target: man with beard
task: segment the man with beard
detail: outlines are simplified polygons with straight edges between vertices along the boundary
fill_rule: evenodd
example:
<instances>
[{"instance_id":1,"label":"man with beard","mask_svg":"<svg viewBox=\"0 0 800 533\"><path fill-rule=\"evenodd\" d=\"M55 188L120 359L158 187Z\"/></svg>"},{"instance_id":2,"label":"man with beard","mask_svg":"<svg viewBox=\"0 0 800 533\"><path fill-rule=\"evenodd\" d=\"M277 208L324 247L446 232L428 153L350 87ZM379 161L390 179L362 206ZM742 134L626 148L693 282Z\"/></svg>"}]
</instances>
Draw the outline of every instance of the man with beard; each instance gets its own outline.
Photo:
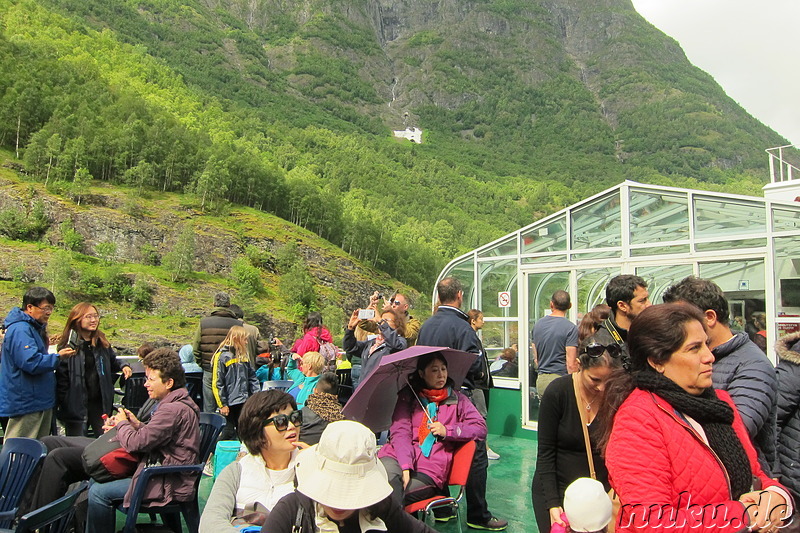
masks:
<instances>
[{"instance_id":1,"label":"man with beard","mask_svg":"<svg viewBox=\"0 0 800 533\"><path fill-rule=\"evenodd\" d=\"M628 361L627 333L631 323L638 314L651 305L646 281L641 277L634 275L620 275L611 279L606 288L606 303L612 309L609 317L601 323L595 335L595 340L605 346L615 343L622 347L623 362Z\"/></svg>"}]
</instances>

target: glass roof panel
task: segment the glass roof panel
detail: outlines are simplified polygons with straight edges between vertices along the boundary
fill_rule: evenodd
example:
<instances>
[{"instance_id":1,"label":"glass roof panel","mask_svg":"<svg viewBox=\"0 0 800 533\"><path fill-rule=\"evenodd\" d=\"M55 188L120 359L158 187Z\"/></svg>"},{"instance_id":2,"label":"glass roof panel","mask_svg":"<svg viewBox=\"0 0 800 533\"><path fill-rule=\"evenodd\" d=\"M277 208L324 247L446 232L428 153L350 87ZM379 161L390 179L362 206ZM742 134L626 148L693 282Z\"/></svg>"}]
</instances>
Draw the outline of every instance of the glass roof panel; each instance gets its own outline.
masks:
<instances>
[{"instance_id":1,"label":"glass roof panel","mask_svg":"<svg viewBox=\"0 0 800 533\"><path fill-rule=\"evenodd\" d=\"M656 243L666 241L689 240L689 218L688 195L682 194L662 194L640 191L632 189L630 195L630 243L635 244L641 244Z\"/></svg>"},{"instance_id":2,"label":"glass roof panel","mask_svg":"<svg viewBox=\"0 0 800 533\"><path fill-rule=\"evenodd\" d=\"M667 245L654 247L634 248L630 250L630 255L633 257L640 257L658 255L670 254L689 253L690 249L689 244L680 244L678 245Z\"/></svg>"},{"instance_id":3,"label":"glass roof panel","mask_svg":"<svg viewBox=\"0 0 800 533\"><path fill-rule=\"evenodd\" d=\"M610 250L612 251L603 251L591 252L576 254L572 254L571 257L572 260L589 260L596 259L617 258L621 258L621 251Z\"/></svg>"},{"instance_id":4,"label":"glass roof panel","mask_svg":"<svg viewBox=\"0 0 800 533\"><path fill-rule=\"evenodd\" d=\"M582 249L603 248L621 245L620 193L618 189L609 194L595 201L572 211L572 250Z\"/></svg>"},{"instance_id":5,"label":"glass roof panel","mask_svg":"<svg viewBox=\"0 0 800 533\"><path fill-rule=\"evenodd\" d=\"M774 231L796 231L800 229L800 209L796 210L773 208L772 212L773 226Z\"/></svg>"},{"instance_id":6,"label":"glass roof panel","mask_svg":"<svg viewBox=\"0 0 800 533\"><path fill-rule=\"evenodd\" d=\"M522 253L525 254L541 252L558 251L566 250L567 237L566 228L566 214L545 224L533 228L522 234Z\"/></svg>"},{"instance_id":7,"label":"glass roof panel","mask_svg":"<svg viewBox=\"0 0 800 533\"><path fill-rule=\"evenodd\" d=\"M518 255L516 235L478 253L478 257L488 257L503 256Z\"/></svg>"},{"instance_id":8,"label":"glass roof panel","mask_svg":"<svg viewBox=\"0 0 800 533\"><path fill-rule=\"evenodd\" d=\"M474 260L471 255L452 265L449 269L442 274L441 278L450 277L455 277L461 282L464 288L464 296L463 307L469 309L475 306L476 298L473 292L474 276Z\"/></svg>"},{"instance_id":9,"label":"glass roof panel","mask_svg":"<svg viewBox=\"0 0 800 533\"><path fill-rule=\"evenodd\" d=\"M755 238L751 239L727 240L707 242L701 242L695 243L695 250L700 251L731 250L746 248L758 248L766 246L766 238Z\"/></svg>"},{"instance_id":10,"label":"glass roof panel","mask_svg":"<svg viewBox=\"0 0 800 533\"><path fill-rule=\"evenodd\" d=\"M745 201L721 198L694 197L696 237L717 237L737 235L750 235L754 234L763 235L766 231L766 209L764 205Z\"/></svg>"},{"instance_id":11,"label":"glass roof panel","mask_svg":"<svg viewBox=\"0 0 800 533\"><path fill-rule=\"evenodd\" d=\"M530 264L553 263L557 263L566 262L566 254L559 254L557 255L540 256L530 257L521 257L521 264Z\"/></svg>"}]
</instances>

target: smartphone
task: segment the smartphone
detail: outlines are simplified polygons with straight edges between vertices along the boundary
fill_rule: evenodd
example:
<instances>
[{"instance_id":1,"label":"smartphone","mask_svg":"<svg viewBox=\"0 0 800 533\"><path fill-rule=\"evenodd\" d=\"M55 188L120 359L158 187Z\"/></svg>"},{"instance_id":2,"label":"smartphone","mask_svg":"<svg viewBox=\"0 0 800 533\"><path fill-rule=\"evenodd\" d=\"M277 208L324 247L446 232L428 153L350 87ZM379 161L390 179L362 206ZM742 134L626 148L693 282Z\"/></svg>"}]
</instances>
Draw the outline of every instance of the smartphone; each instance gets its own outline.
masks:
<instances>
[{"instance_id":1,"label":"smartphone","mask_svg":"<svg viewBox=\"0 0 800 533\"><path fill-rule=\"evenodd\" d=\"M374 309L359 309L358 314L358 318L361 320L374 318L375 314L375 313Z\"/></svg>"},{"instance_id":2,"label":"smartphone","mask_svg":"<svg viewBox=\"0 0 800 533\"><path fill-rule=\"evenodd\" d=\"M68 336L67 345L70 349L77 350L78 346L79 336L75 329L71 329Z\"/></svg>"},{"instance_id":3,"label":"smartphone","mask_svg":"<svg viewBox=\"0 0 800 533\"><path fill-rule=\"evenodd\" d=\"M120 403L116 404L113 404L112 407L117 410L120 411L124 409L125 409L124 405Z\"/></svg>"}]
</instances>

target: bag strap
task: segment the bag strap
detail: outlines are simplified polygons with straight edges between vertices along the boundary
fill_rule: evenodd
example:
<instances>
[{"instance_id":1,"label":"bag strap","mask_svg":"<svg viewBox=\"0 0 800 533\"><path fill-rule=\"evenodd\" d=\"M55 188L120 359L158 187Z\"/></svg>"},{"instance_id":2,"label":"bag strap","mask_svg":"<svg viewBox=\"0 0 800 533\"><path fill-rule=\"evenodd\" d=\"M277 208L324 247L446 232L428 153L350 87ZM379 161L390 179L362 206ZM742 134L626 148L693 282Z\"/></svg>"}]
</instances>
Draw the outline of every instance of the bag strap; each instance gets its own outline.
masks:
<instances>
[{"instance_id":1,"label":"bag strap","mask_svg":"<svg viewBox=\"0 0 800 533\"><path fill-rule=\"evenodd\" d=\"M302 533L302 525L304 513L304 510L301 504L298 503L298 507L295 519L295 522L292 528L292 533Z\"/></svg>"},{"instance_id":2,"label":"bag strap","mask_svg":"<svg viewBox=\"0 0 800 533\"><path fill-rule=\"evenodd\" d=\"M586 414L582 406L583 402L579 390L580 384L578 376L578 372L572 374L573 378L573 386L575 394L577 407L580 416L584 439L587 457L591 478L597 480L594 466L593 457L590 440L588 429L588 422Z\"/></svg>"}]
</instances>

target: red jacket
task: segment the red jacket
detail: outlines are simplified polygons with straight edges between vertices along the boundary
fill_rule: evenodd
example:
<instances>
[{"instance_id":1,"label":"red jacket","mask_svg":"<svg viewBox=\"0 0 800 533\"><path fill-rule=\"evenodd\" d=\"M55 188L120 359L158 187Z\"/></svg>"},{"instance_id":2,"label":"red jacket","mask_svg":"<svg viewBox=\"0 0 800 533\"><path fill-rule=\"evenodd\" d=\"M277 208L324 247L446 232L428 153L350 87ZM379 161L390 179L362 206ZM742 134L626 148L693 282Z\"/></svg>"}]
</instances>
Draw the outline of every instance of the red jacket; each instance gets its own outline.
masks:
<instances>
[{"instance_id":1,"label":"red jacket","mask_svg":"<svg viewBox=\"0 0 800 533\"><path fill-rule=\"evenodd\" d=\"M305 332L303 336L296 341L291 350L292 352L302 356L307 352L312 351L318 352L320 348L320 340L326 342L333 342L331 334L325 327L315 327Z\"/></svg>"},{"instance_id":2,"label":"red jacket","mask_svg":"<svg viewBox=\"0 0 800 533\"><path fill-rule=\"evenodd\" d=\"M748 526L747 514L743 503L732 499L728 477L721 461L695 430L663 399L651 392L635 389L623 403L616 414L610 440L606 450L606 460L611 484L619 496L622 506L618 515L617 532L682 532L713 531L717 533L737 532ZM716 391L718 397L728 403L734 410L733 427L743 445L751 466L751 471L764 488L779 484L765 475L757 461L757 456L742 420L729 395L723 391Z\"/></svg>"}]
</instances>

